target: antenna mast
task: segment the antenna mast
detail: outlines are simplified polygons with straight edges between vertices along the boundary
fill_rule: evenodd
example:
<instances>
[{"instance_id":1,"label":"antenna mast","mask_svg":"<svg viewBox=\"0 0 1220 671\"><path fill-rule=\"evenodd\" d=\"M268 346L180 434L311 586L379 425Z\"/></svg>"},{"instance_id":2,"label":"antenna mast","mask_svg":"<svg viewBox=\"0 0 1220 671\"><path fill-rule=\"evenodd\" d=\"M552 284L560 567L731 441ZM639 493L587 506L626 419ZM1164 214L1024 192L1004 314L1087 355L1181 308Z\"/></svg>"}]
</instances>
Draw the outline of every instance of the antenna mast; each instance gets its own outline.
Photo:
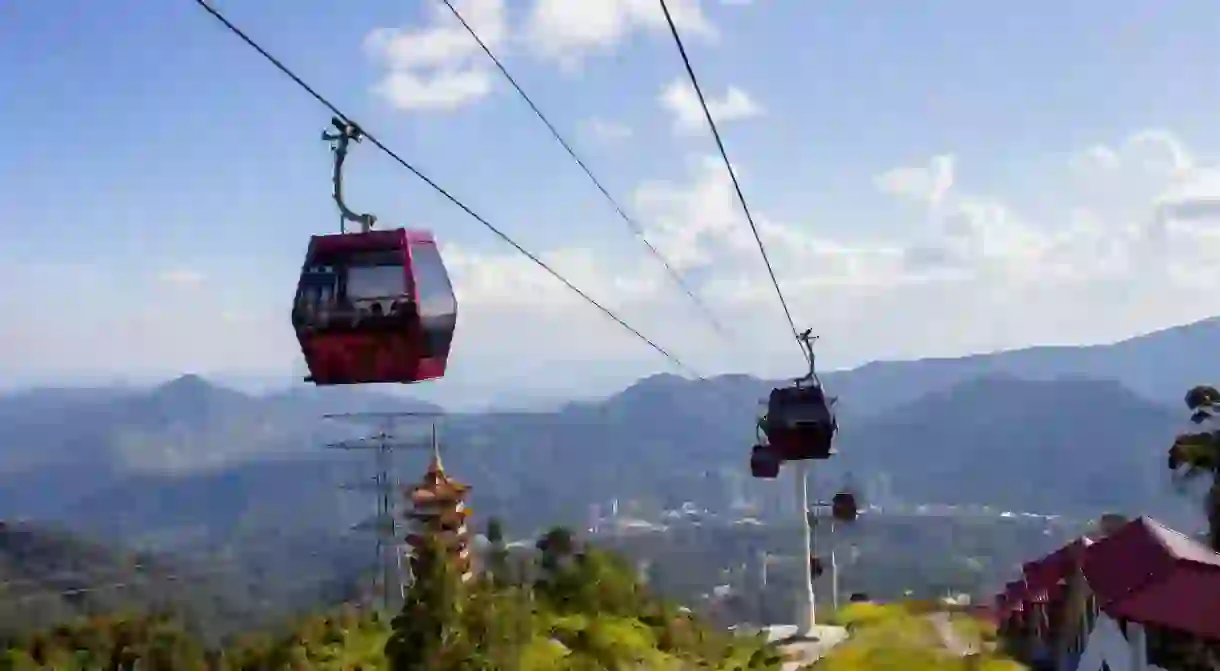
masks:
<instances>
[{"instance_id":1,"label":"antenna mast","mask_svg":"<svg viewBox=\"0 0 1220 671\"><path fill-rule=\"evenodd\" d=\"M326 414L324 419L364 424L374 423L378 428L376 432L364 437L326 444L327 449L348 450L370 450L374 452L374 475L369 479L341 485L341 489L352 491L370 491L376 494L377 505L375 514L353 526L353 530L372 531L375 539L375 559L381 590L380 605L386 612L393 613L395 604L402 599L405 589L405 580L402 563L403 545L398 519L398 509L400 482L394 474L394 452L399 449L434 450L436 418L442 413L434 412L367 412ZM421 419L431 428L430 436L400 441L394 433L401 422L420 422Z\"/></svg>"}]
</instances>

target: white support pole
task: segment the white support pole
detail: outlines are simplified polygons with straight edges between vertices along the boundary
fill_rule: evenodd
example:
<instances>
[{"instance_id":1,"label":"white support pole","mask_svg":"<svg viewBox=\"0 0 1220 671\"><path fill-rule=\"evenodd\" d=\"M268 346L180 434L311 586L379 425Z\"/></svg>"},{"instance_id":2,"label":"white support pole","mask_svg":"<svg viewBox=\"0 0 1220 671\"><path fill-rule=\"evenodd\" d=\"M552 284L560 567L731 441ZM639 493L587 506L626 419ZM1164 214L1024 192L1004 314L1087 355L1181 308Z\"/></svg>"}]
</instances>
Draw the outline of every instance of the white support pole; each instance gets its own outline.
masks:
<instances>
[{"instance_id":1,"label":"white support pole","mask_svg":"<svg viewBox=\"0 0 1220 671\"><path fill-rule=\"evenodd\" d=\"M809 468L808 460L795 461L794 475L795 489L802 533L803 578L801 582L803 586L803 593L798 595L797 604L798 613L795 623L798 629L798 635L804 635L811 631L816 622L812 569L813 536L809 518L807 479Z\"/></svg>"},{"instance_id":2,"label":"white support pole","mask_svg":"<svg viewBox=\"0 0 1220 671\"><path fill-rule=\"evenodd\" d=\"M831 548L830 553L832 593L831 600L833 609L837 613L840 607L839 580L839 573L836 554L838 544L837 529L832 517L831 526Z\"/></svg>"}]
</instances>

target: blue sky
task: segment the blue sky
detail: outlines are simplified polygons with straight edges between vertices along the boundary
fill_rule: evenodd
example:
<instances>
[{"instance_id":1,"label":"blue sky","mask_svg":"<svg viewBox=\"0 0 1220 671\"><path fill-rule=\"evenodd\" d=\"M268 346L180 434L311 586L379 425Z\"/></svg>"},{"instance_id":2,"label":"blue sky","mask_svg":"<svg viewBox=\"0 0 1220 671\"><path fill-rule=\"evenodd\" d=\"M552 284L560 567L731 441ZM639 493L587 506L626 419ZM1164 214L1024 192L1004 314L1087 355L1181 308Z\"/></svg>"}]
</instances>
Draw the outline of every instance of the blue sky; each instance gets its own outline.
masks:
<instances>
[{"instance_id":1,"label":"blue sky","mask_svg":"<svg viewBox=\"0 0 1220 671\"><path fill-rule=\"evenodd\" d=\"M1205 198L1218 136L1220 8L1201 2L872 3L676 1L694 65L713 100L735 86L756 112L724 120L722 129L753 209L769 222L798 321L820 328L829 365L850 365L880 357L952 354L1037 343L1103 341L1214 313L1210 292L1183 285L1181 267L1210 260L1212 237L1203 222L1189 222L1155 265L1141 260L1155 203L1169 192ZM287 384L299 371L286 315L307 236L335 228L323 131L330 115L192 2L26 2L0 7L0 119L8 131L0 161L0 219L5 230L0 256L15 281L0 290L0 306L18 321L0 325L0 372L13 384L125 378L144 381L185 371ZM739 370L781 375L799 362L756 252L739 243L747 230L733 208L706 128L681 133L659 96L684 73L652 0L592 0L573 16L554 0L459 3L499 38L493 48L605 183L740 335L732 346L717 341L662 279L644 249L487 61L450 33L447 42L426 42L457 25L434 1L339 3L216 0L215 6L410 161L528 248L568 266L575 280L705 373ZM348 183L352 204L389 222L432 227L457 259L453 270L464 308L450 396L494 396L524 385L540 393L613 385L664 367L664 362L591 310L565 300L483 228L369 146L353 152ZM428 80L437 70L490 77L489 94L428 109L378 93L393 61L368 38L377 28L397 50L397 68ZM930 245L955 262L931 275L903 260ZM936 156L952 157L945 189L928 191ZM598 137L593 119L630 129L629 137ZM1089 319L1071 318L1084 300L1098 307ZM1017 328L1007 314L1027 308Z\"/></svg>"}]
</instances>

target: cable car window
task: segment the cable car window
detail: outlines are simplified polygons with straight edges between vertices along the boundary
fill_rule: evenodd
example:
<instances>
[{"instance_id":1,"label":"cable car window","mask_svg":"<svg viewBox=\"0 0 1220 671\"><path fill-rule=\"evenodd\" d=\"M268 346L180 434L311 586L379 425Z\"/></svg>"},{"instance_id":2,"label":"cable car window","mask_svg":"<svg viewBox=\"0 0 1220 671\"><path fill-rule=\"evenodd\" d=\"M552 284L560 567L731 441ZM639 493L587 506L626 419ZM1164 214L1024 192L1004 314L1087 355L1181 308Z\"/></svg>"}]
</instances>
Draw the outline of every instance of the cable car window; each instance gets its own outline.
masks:
<instances>
[{"instance_id":1,"label":"cable car window","mask_svg":"<svg viewBox=\"0 0 1220 671\"><path fill-rule=\"evenodd\" d=\"M338 282L338 278L332 267L315 265L306 268L303 272L300 280L297 301L297 306L303 318L311 321L319 317L323 317L333 303Z\"/></svg>"},{"instance_id":2,"label":"cable car window","mask_svg":"<svg viewBox=\"0 0 1220 671\"><path fill-rule=\"evenodd\" d=\"M349 301L399 297L407 292L406 275L399 251L354 255L348 262L346 282L346 296Z\"/></svg>"},{"instance_id":3,"label":"cable car window","mask_svg":"<svg viewBox=\"0 0 1220 671\"><path fill-rule=\"evenodd\" d=\"M412 247L412 266L416 289L418 310L425 337L425 347L429 356L444 357L448 355L456 323L456 301L448 275L436 245L431 243L419 243Z\"/></svg>"},{"instance_id":4,"label":"cable car window","mask_svg":"<svg viewBox=\"0 0 1220 671\"><path fill-rule=\"evenodd\" d=\"M412 264L417 287L417 300L421 318L451 316L456 313L456 302L448 275L439 252L434 244L428 243L415 244L412 250Z\"/></svg>"}]
</instances>

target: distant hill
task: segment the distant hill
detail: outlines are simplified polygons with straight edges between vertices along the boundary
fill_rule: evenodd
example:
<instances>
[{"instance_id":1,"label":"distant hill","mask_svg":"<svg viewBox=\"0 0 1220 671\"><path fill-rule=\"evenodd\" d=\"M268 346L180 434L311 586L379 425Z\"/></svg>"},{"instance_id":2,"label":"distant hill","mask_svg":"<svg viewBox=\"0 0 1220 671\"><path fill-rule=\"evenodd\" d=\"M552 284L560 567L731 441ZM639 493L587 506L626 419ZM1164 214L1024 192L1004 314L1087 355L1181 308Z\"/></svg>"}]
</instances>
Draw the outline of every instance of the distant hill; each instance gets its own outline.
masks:
<instances>
[{"instance_id":1,"label":"distant hill","mask_svg":"<svg viewBox=\"0 0 1220 671\"><path fill-rule=\"evenodd\" d=\"M896 487L907 500L964 504L989 504L1002 509L1046 512L1161 509L1174 503L1162 461L1174 431L1182 422L1181 414L1142 399L1115 381L1072 378L1049 381L1033 381L996 376L977 378L925 396L844 431L840 445L843 457L836 466L862 473L887 471Z\"/></svg>"},{"instance_id":2,"label":"distant hill","mask_svg":"<svg viewBox=\"0 0 1220 671\"><path fill-rule=\"evenodd\" d=\"M905 501L990 504L1007 509L1092 515L1103 509L1154 512L1178 521L1190 502L1172 494L1162 468L1164 447L1181 419L1171 410L1142 399L1115 382L1079 379L1042 382L992 376L968 381L873 417L843 424L839 457L817 468L822 491L848 474L865 486L884 473L895 497ZM456 416L444 426L445 460L451 471L474 486L474 505L481 515L500 514L532 526L557 521L584 526L590 503L637 499L645 508L677 507L687 500L724 508L733 495L745 494L782 507L790 489L782 483L749 480L746 462L753 435L752 385L739 379L741 400L732 404L707 384L671 378L653 378L601 404L576 404L556 413ZM239 462L221 468L170 475L146 472L116 473L108 482L69 486L80 470L37 471L11 482L5 490L15 510L65 520L108 536L171 544L259 535L279 529L302 533L338 533L372 512L372 498L340 492L339 485L371 476L369 455L334 454L303 442L296 453ZM417 478L425 457L408 454L399 459L399 478Z\"/></svg>"},{"instance_id":3,"label":"distant hill","mask_svg":"<svg viewBox=\"0 0 1220 671\"><path fill-rule=\"evenodd\" d=\"M300 454L326 437L322 414L355 411L440 411L439 407L402 397L358 389L304 388L263 396L252 396L211 384L198 376L186 375L148 390L34 390L0 396L0 474L51 468L99 468L99 477L114 469L149 472L188 472L254 459Z\"/></svg>"},{"instance_id":4,"label":"distant hill","mask_svg":"<svg viewBox=\"0 0 1220 671\"><path fill-rule=\"evenodd\" d=\"M1187 389L1197 384L1220 379L1220 363L1214 363L1211 355L1220 345L1220 316L1197 322L1169 328L1109 344L1078 346L1043 346L962 357L873 362L854 369L828 373L824 378L836 393L841 395L849 412L865 414L914 400L925 394L980 376L1006 375L1033 380L1052 380L1063 377L1082 377L1117 381L1138 395L1159 404L1178 405Z\"/></svg>"},{"instance_id":5,"label":"distant hill","mask_svg":"<svg viewBox=\"0 0 1220 671\"><path fill-rule=\"evenodd\" d=\"M840 482L847 471L865 487L884 474L896 498L914 502L988 503L1019 510L1094 514L1100 507L1156 513L1176 522L1193 513L1190 500L1170 493L1162 467L1165 445L1184 417L1175 405L1186 387L1211 376L1201 352L1220 344L1220 321L1210 320L1109 345L1077 348L1041 348L954 359L878 363L826 376L832 392L842 397L841 457L818 469L819 492ZM171 545L261 535L272 529L292 533L341 532L371 511L371 499L338 494L338 484L371 476L367 454L335 454L319 446L353 431L320 421L321 413L349 410L437 410L416 400L358 389L299 389L257 397L216 386L192 375L147 390L38 390L0 397L0 514L59 519L104 535ZM735 496L753 497L778 510L788 498L785 484L749 480L746 462L759 401L774 383L744 375L726 375L703 381L656 374L605 400L576 402L555 411L450 415L441 428L447 466L474 486L474 505L481 515L502 514L525 526L564 522L583 527L592 503L636 500L645 510L692 501L723 507ZM407 454L400 459L402 477L416 477L424 456Z\"/></svg>"},{"instance_id":6,"label":"distant hill","mask_svg":"<svg viewBox=\"0 0 1220 671\"><path fill-rule=\"evenodd\" d=\"M34 524L6 524L0 527L0 636L18 634L57 624L78 616L126 611L160 611L181 616L201 634L213 638L239 631L241 627L263 621L252 607L254 595L242 579L215 568L146 554L128 552L77 536L60 528Z\"/></svg>"}]
</instances>

